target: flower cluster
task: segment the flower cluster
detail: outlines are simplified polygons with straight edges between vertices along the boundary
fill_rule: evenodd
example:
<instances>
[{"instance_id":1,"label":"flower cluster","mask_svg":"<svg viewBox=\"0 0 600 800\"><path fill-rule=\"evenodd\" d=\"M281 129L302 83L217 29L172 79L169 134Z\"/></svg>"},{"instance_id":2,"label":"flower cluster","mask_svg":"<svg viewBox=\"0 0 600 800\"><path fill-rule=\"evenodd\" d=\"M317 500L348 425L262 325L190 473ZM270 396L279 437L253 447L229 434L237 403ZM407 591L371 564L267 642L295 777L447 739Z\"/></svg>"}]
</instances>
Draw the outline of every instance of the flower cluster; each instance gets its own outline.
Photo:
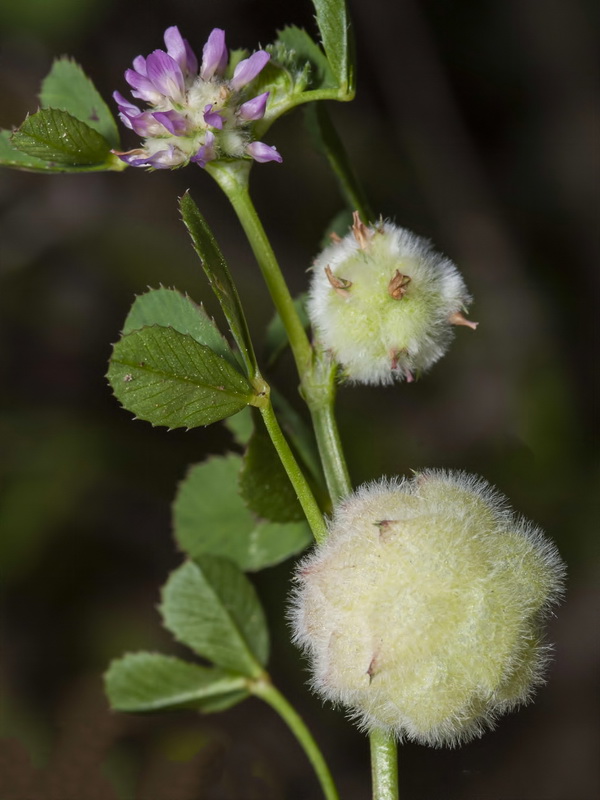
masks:
<instances>
[{"instance_id":1,"label":"flower cluster","mask_svg":"<svg viewBox=\"0 0 600 800\"><path fill-rule=\"evenodd\" d=\"M445 353L452 338L452 325L477 326L462 315L470 300L464 281L452 262L435 251L427 241L389 222L366 226L355 212L353 229L343 238L333 237L334 241L314 261L308 311L318 340L344 368L346 377L351 381L369 384L388 384L396 380L412 381L415 373L426 371Z\"/></svg>"},{"instance_id":2,"label":"flower cluster","mask_svg":"<svg viewBox=\"0 0 600 800\"><path fill-rule=\"evenodd\" d=\"M565 569L555 548L538 529L512 512L503 496L481 479L461 473L425 471L410 481L383 480L363 487L340 504L331 521L329 538L304 559L299 568L292 613L295 639L309 654L314 688L325 698L346 706L366 730L379 729L426 744L450 746L482 734L497 716L529 700L534 687L542 681L548 650L542 639L541 624L550 606L560 597Z\"/></svg>"},{"instance_id":3,"label":"flower cluster","mask_svg":"<svg viewBox=\"0 0 600 800\"><path fill-rule=\"evenodd\" d=\"M261 142L252 140L251 124L264 116L269 93L265 92L254 97L247 97L247 89L271 58L268 52L259 50L237 64L230 78L225 77L228 64L228 53L223 29L213 29L205 45L199 71L198 61L187 40L183 39L176 26L167 29L164 35L166 51L156 50L146 58L139 56L134 59L133 68L125 71L125 78L131 88L133 97L148 103L151 108L143 111L116 91L113 96L118 105L120 117L124 124L145 139L141 148L115 153L131 166L161 169L178 167L193 162L204 168L208 162L221 158L251 158L258 162L283 161L277 150Z\"/></svg>"}]
</instances>

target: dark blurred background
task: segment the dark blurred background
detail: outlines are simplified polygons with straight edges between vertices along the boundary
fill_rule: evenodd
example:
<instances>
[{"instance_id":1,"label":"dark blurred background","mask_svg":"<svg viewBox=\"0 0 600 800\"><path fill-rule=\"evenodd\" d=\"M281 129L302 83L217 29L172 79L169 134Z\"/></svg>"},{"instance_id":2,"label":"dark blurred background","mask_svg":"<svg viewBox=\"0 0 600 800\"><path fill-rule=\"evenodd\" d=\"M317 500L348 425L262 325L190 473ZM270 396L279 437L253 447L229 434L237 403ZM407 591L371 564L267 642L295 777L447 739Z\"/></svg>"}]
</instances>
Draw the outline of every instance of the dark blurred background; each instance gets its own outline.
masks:
<instances>
[{"instance_id":1,"label":"dark blurred background","mask_svg":"<svg viewBox=\"0 0 600 800\"><path fill-rule=\"evenodd\" d=\"M375 209L427 237L458 263L475 298L470 317L481 321L477 334L460 328L450 354L419 383L387 389L341 389L339 400L340 423L354 482L426 466L462 468L484 475L556 541L569 566L568 595L550 629L557 648L547 684L533 705L505 719L481 740L452 752L407 745L400 749L401 796L413 800L590 800L598 795L596 716L598 569L596 395L598 328L593 304L598 272L598 106L594 53L597 6L590 0L354 0L352 5L358 53L357 102L330 108ZM133 297L148 286L175 285L217 312L178 216L175 199L189 188L213 227L235 273L258 343L271 310L257 270L227 204L201 169L55 177L3 171L0 180L0 555L4 595L0 675L4 712L0 788L1 800L307 800L320 794L302 753L273 711L252 699L226 714L201 718L189 713L141 717L110 714L99 677L110 659L137 648L180 653L158 623L158 588L181 559L171 539L169 505L188 464L235 446L221 424L187 433L153 429L119 408L104 380L107 359ZM265 45L286 22L315 30L309 0L222 0L218 3L88 0L0 0L0 127L10 128L36 109L36 92L55 55L70 54L83 65L105 96L127 89L122 75L134 56L162 46L162 30L176 23L198 53L213 26L226 27L230 47ZM342 205L334 180L313 153L298 110L276 126L267 137L284 155L284 165L257 166L253 179L256 202L295 293L306 287L306 273L328 223ZM370 792L367 742L338 713L321 707L304 686L307 675L288 639L284 616L290 564L261 572L256 581L273 626L272 674L302 711L330 759L344 799L367 798ZM283 363L275 377L300 409L291 364Z\"/></svg>"}]
</instances>

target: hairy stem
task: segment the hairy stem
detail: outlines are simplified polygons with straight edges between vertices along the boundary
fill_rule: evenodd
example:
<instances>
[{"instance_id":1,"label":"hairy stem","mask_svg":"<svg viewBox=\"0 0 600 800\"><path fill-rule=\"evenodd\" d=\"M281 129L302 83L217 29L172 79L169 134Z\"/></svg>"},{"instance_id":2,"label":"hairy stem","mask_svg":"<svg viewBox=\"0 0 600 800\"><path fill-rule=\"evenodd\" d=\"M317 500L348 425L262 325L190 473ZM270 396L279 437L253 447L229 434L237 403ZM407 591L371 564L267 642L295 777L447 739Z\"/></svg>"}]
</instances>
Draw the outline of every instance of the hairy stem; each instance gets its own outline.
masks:
<instances>
[{"instance_id":1,"label":"hairy stem","mask_svg":"<svg viewBox=\"0 0 600 800\"><path fill-rule=\"evenodd\" d=\"M300 744L312 765L326 800L339 800L339 795L330 772L319 748L303 720L283 695L267 679L253 682L250 688L252 693L266 702L278 713L288 726Z\"/></svg>"},{"instance_id":2,"label":"hairy stem","mask_svg":"<svg viewBox=\"0 0 600 800\"><path fill-rule=\"evenodd\" d=\"M370 735L370 740L373 800L398 800L399 796L398 789L398 767L396 742L391 736L381 731L375 730Z\"/></svg>"}]
</instances>

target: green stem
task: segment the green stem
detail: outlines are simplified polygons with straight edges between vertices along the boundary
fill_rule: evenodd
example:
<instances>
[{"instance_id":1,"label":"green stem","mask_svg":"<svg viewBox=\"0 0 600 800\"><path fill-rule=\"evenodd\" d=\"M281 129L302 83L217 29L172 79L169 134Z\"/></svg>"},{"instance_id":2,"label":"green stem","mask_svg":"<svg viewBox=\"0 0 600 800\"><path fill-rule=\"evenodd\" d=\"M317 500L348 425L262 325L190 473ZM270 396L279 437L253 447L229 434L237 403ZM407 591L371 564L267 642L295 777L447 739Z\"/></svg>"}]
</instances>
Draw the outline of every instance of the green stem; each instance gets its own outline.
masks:
<instances>
[{"instance_id":1,"label":"green stem","mask_svg":"<svg viewBox=\"0 0 600 800\"><path fill-rule=\"evenodd\" d=\"M376 730L370 734L371 765L372 773L373 800L398 800L399 796L398 789L398 771L397 748L395 740L384 732Z\"/></svg>"},{"instance_id":2,"label":"green stem","mask_svg":"<svg viewBox=\"0 0 600 800\"><path fill-rule=\"evenodd\" d=\"M334 504L352 490L334 414L335 384L335 367L323 353L315 355L297 312L273 251L249 194L248 183L250 166L247 162L216 163L206 167L230 201L246 234L287 334L299 373L303 394L311 413L316 437L329 491ZM260 409L269 434L297 494L317 542L325 541L327 533L323 518L309 486L288 445L269 402ZM271 705L282 716L304 749L316 772L327 800L340 800L323 757L302 720L281 694L268 681L255 682L253 692ZM396 746L394 741L380 732L370 735L374 800L398 800Z\"/></svg>"},{"instance_id":3,"label":"green stem","mask_svg":"<svg viewBox=\"0 0 600 800\"><path fill-rule=\"evenodd\" d=\"M278 713L288 726L300 744L313 767L322 789L324 797L328 800L339 800L339 795L330 772L319 748L303 720L283 695L267 680L255 681L251 686L252 693L265 701Z\"/></svg>"},{"instance_id":4,"label":"green stem","mask_svg":"<svg viewBox=\"0 0 600 800\"><path fill-rule=\"evenodd\" d=\"M315 539L319 543L323 542L327 535L327 531L322 514L303 472L300 468L279 425L270 401L266 406L260 408L261 415L274 446L293 486Z\"/></svg>"},{"instance_id":5,"label":"green stem","mask_svg":"<svg viewBox=\"0 0 600 800\"><path fill-rule=\"evenodd\" d=\"M299 373L303 394L312 415L318 445L329 490L333 502L352 491L345 463L333 410L335 391L335 368L322 357L313 361L313 351L273 251L249 194L248 183L250 166L247 162L213 163L206 168L217 182L230 201L247 236L272 298L286 331Z\"/></svg>"},{"instance_id":6,"label":"green stem","mask_svg":"<svg viewBox=\"0 0 600 800\"><path fill-rule=\"evenodd\" d=\"M341 447L336 419L331 406L311 410L311 414L328 489L333 505L352 491L349 475Z\"/></svg>"},{"instance_id":7,"label":"green stem","mask_svg":"<svg viewBox=\"0 0 600 800\"><path fill-rule=\"evenodd\" d=\"M248 192L249 165L245 162L223 163L217 162L207 168L231 202L250 243L276 308L284 325L297 366L305 399L312 415L319 449L328 486L333 501L349 493L351 489L333 410L333 400L335 392L335 370L328 364L325 376L322 364L313 362L313 351L286 284L274 253ZM291 453L284 465L298 493L298 481L291 475L299 469ZM318 528L314 514L308 519L317 541L325 538L326 533ZM285 441L279 429L278 441ZM276 421L271 409L270 413L276 425ZM293 461L296 470L291 469Z\"/></svg>"},{"instance_id":8,"label":"green stem","mask_svg":"<svg viewBox=\"0 0 600 800\"><path fill-rule=\"evenodd\" d=\"M294 303L270 243L249 194L248 185L250 163L238 161L233 163L219 162L208 164L206 168L217 182L230 201L244 230L286 331L301 379L310 369L312 358L312 349L302 323L295 308Z\"/></svg>"},{"instance_id":9,"label":"green stem","mask_svg":"<svg viewBox=\"0 0 600 800\"><path fill-rule=\"evenodd\" d=\"M306 91L292 96L283 97L278 103L276 99L269 103L268 113L263 120L257 121L254 126L254 132L256 137L260 139L277 119L291 110L301 105L308 104L318 104L314 101L331 100L345 102L351 101L355 95L355 90L345 90L338 88L332 88L328 89L315 89Z\"/></svg>"}]
</instances>

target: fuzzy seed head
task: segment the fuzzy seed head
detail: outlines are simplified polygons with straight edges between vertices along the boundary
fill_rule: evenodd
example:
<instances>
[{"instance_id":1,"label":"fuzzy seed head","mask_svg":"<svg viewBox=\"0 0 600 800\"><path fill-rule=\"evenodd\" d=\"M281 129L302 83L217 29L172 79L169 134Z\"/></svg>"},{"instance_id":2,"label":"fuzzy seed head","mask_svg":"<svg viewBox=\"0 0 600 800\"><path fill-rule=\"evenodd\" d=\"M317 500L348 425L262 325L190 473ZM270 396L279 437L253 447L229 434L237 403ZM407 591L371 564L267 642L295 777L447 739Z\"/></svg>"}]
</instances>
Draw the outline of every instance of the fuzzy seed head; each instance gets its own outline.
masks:
<instances>
[{"instance_id":1,"label":"fuzzy seed head","mask_svg":"<svg viewBox=\"0 0 600 800\"><path fill-rule=\"evenodd\" d=\"M513 513L504 497L482 479L462 473L425 471L410 481L384 480L363 486L339 506L331 520L329 538L300 563L291 614L295 640L309 656L313 688L324 698L346 707L364 730L378 729L425 744L453 746L480 735L502 714L530 700L534 688L542 682L549 649L542 639L542 621L563 592L564 566L554 545L534 526Z\"/></svg>"},{"instance_id":2,"label":"fuzzy seed head","mask_svg":"<svg viewBox=\"0 0 600 800\"><path fill-rule=\"evenodd\" d=\"M308 306L308 311L317 337L324 348L332 351L350 381L369 384L389 384L396 380L412 380L414 374L426 371L445 353L453 336L453 324L470 324L456 322L471 300L461 276L451 261L435 251L426 240L389 222L371 226L363 225L355 213L355 223L350 233L342 239L337 238L315 259Z\"/></svg>"}]
</instances>

